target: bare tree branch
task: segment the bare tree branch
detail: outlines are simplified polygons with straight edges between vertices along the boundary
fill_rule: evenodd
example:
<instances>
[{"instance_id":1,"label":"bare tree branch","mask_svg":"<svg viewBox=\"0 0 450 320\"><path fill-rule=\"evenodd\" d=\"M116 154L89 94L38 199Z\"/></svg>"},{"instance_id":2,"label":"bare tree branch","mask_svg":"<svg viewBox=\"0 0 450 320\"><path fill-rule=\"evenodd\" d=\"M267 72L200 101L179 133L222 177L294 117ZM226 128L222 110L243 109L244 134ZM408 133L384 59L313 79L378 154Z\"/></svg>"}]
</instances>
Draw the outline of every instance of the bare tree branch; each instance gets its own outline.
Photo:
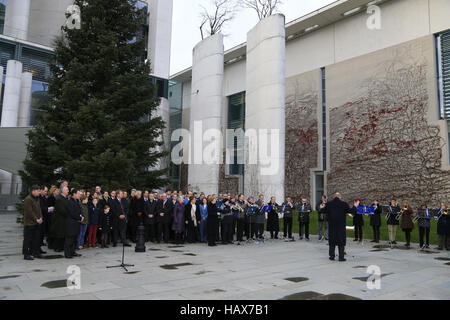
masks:
<instances>
[{"instance_id":1,"label":"bare tree branch","mask_svg":"<svg viewBox=\"0 0 450 320\"><path fill-rule=\"evenodd\" d=\"M245 8L247 8L255 10L258 16L259 20L261 20L277 12L278 7L283 3L282 0L242 0L241 2L241 6Z\"/></svg>"},{"instance_id":2,"label":"bare tree branch","mask_svg":"<svg viewBox=\"0 0 450 320\"><path fill-rule=\"evenodd\" d=\"M212 12L203 6L201 6L202 12L200 13L201 21L200 29L202 40L205 38L204 27L207 26L207 30L206 31L208 36L216 34L222 31L225 24L229 22L234 19L237 9L237 7L234 0L211 0L211 5L214 11Z\"/></svg>"}]
</instances>

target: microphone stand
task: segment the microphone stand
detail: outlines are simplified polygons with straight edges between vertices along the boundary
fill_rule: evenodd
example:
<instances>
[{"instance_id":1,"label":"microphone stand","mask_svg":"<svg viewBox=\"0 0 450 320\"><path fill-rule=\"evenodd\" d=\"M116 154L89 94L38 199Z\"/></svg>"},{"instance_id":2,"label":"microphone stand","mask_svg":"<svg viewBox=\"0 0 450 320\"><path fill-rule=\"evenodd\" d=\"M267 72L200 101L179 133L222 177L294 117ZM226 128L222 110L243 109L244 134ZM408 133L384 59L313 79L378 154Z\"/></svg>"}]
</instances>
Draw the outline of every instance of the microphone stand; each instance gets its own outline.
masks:
<instances>
[{"instance_id":1,"label":"microphone stand","mask_svg":"<svg viewBox=\"0 0 450 320\"><path fill-rule=\"evenodd\" d=\"M129 264L125 264L124 262L125 246L126 239L124 239L125 241L122 241L123 246L122 257L121 263L120 265L112 266L107 266L107 269L114 268L123 268L127 273L128 271L129 270L125 267L134 267L134 265Z\"/></svg>"}]
</instances>

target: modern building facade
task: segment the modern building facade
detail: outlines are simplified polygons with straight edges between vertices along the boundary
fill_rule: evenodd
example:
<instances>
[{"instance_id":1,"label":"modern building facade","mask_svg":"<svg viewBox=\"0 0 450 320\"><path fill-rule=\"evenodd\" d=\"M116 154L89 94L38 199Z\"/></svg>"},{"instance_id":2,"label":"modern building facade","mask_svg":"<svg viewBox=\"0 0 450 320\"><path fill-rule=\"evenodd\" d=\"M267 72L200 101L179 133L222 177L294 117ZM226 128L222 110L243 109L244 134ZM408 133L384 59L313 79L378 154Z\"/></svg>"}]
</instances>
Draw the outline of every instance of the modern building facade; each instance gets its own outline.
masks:
<instances>
[{"instance_id":1,"label":"modern building facade","mask_svg":"<svg viewBox=\"0 0 450 320\"><path fill-rule=\"evenodd\" d=\"M416 207L424 203L436 207L439 201L450 202L450 4L450 0L340 0L286 24L282 15L276 15L263 20L249 32L248 42L221 53L219 38L199 60L198 48L207 45L204 41L194 49L192 67L170 77L177 84L182 108L181 128L194 132L194 120L214 118L215 126L225 134L226 129L278 129L280 170L266 177L249 165L229 164L198 165L189 161L184 153L186 164L177 166L180 190L191 189L214 193L229 192L256 196L262 192L267 197L277 196L277 201L288 195L297 200L305 196L314 203L324 194L339 192L349 201L358 197L370 205L373 200L389 201L392 197L409 200ZM224 154L227 147L235 157L243 150L247 158L256 150L246 142L245 146L222 140ZM202 78L209 77L208 83L201 82Z\"/></svg>"},{"instance_id":2,"label":"modern building facade","mask_svg":"<svg viewBox=\"0 0 450 320\"><path fill-rule=\"evenodd\" d=\"M71 0L0 0L0 73L2 77L0 108L1 125L0 130L0 193L2 198L13 199L22 191L22 185L16 173L22 168L22 162L25 158L26 152L26 133L35 123L35 117L39 110L39 106L47 101L48 97L47 93L48 89L47 79L50 75L48 64L53 58L54 39L62 35L61 27L67 22L66 11L75 2ZM171 43L173 0L146 0L137 2L138 7L147 10L148 18L146 22L142 27L142 32L135 37L147 39L147 50L143 54L143 59L149 59L153 68L150 77L157 87L157 96L161 98L161 104L158 112L168 124L170 118L168 97L169 87L170 53ZM167 167L167 159L159 164L163 168ZM0 200L0 206L6 202L13 200Z\"/></svg>"}]
</instances>

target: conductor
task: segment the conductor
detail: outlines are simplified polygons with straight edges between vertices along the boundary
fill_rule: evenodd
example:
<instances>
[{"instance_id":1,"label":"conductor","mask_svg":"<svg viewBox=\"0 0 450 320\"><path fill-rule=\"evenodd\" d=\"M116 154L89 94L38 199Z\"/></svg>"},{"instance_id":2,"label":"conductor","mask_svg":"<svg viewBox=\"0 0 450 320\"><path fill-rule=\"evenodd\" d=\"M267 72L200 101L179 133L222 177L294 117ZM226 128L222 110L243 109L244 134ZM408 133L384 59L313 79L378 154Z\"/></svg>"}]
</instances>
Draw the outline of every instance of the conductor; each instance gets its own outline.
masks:
<instances>
[{"instance_id":1,"label":"conductor","mask_svg":"<svg viewBox=\"0 0 450 320\"><path fill-rule=\"evenodd\" d=\"M325 210L328 215L329 229L329 259L333 261L335 260L335 249L338 245L339 255L339 261L343 262L347 260L344 257L345 253L346 239L346 215L350 209L349 205L345 202L342 201L342 196L340 193L336 193L333 197L333 200L328 202L325 207Z\"/></svg>"}]
</instances>

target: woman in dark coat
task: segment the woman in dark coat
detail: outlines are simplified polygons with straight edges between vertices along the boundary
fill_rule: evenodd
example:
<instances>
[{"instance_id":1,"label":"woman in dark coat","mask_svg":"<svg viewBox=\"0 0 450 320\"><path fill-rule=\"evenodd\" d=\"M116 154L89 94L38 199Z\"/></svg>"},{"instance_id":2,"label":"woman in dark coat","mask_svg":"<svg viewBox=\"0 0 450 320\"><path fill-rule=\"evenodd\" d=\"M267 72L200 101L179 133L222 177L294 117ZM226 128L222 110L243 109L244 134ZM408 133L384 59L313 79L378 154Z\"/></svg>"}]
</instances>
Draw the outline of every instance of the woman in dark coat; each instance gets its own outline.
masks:
<instances>
[{"instance_id":1,"label":"woman in dark coat","mask_svg":"<svg viewBox=\"0 0 450 320\"><path fill-rule=\"evenodd\" d=\"M194 243L200 240L199 233L200 235L200 225L201 221L200 206L196 202L195 197L191 197L189 203L185 207L184 215L186 224L187 234L186 238L188 243Z\"/></svg>"},{"instance_id":2,"label":"woman in dark coat","mask_svg":"<svg viewBox=\"0 0 450 320\"><path fill-rule=\"evenodd\" d=\"M211 197L208 202L208 217L207 230L208 246L216 246L215 242L218 238L219 232L219 222L221 211L217 206L217 198L215 197Z\"/></svg>"},{"instance_id":3,"label":"woman in dark coat","mask_svg":"<svg viewBox=\"0 0 450 320\"><path fill-rule=\"evenodd\" d=\"M400 226L403 230L405 233L406 242L405 246L410 248L411 234L412 230L414 229L413 216L413 211L406 200L403 203L403 208L401 212L402 213L401 218Z\"/></svg>"},{"instance_id":4,"label":"woman in dark coat","mask_svg":"<svg viewBox=\"0 0 450 320\"><path fill-rule=\"evenodd\" d=\"M50 249L54 249L54 241L51 230L52 228L52 221L55 211L56 199L59 193L59 189L58 188L53 186L50 190L49 192L49 196L47 200L48 210L49 210L48 219L48 237L47 241L49 250Z\"/></svg>"},{"instance_id":5,"label":"woman in dark coat","mask_svg":"<svg viewBox=\"0 0 450 320\"><path fill-rule=\"evenodd\" d=\"M380 235L381 219L382 208L379 204L377 200L376 199L372 205L375 209L375 213L374 214L370 216L370 225L372 226L373 230L373 240L370 242L379 243L380 239Z\"/></svg>"},{"instance_id":6,"label":"woman in dark coat","mask_svg":"<svg viewBox=\"0 0 450 320\"><path fill-rule=\"evenodd\" d=\"M135 192L135 197L131 199L130 211L131 215L131 236L130 234L132 242L136 242L137 227L142 224L144 224L145 210L145 202L140 191Z\"/></svg>"},{"instance_id":7,"label":"woman in dark coat","mask_svg":"<svg viewBox=\"0 0 450 320\"><path fill-rule=\"evenodd\" d=\"M174 212L173 217L172 229L175 233L175 243L180 245L183 241L183 235L185 228L185 221L184 214L185 208L184 201L182 197L179 197L177 202L174 207L173 212Z\"/></svg>"},{"instance_id":8,"label":"woman in dark coat","mask_svg":"<svg viewBox=\"0 0 450 320\"><path fill-rule=\"evenodd\" d=\"M363 240L363 233L364 219L362 214L358 214L358 208L360 205L360 200L359 198L354 201L354 205L350 210L350 212L353 216L353 224L355 227L355 237L354 241L356 242L357 241L362 242Z\"/></svg>"},{"instance_id":9,"label":"woman in dark coat","mask_svg":"<svg viewBox=\"0 0 450 320\"><path fill-rule=\"evenodd\" d=\"M437 229L439 245L438 249L443 251L444 247L448 252L450 249L450 218L448 212L448 207L445 203L441 203L441 209L440 213L443 215L439 218Z\"/></svg>"},{"instance_id":10,"label":"woman in dark coat","mask_svg":"<svg viewBox=\"0 0 450 320\"><path fill-rule=\"evenodd\" d=\"M271 211L268 214L267 227L267 231L270 232L271 238L272 239L278 239L279 227L279 217L276 208L280 206L276 203L276 198L272 196L271 200L268 205L273 207Z\"/></svg>"}]
</instances>

